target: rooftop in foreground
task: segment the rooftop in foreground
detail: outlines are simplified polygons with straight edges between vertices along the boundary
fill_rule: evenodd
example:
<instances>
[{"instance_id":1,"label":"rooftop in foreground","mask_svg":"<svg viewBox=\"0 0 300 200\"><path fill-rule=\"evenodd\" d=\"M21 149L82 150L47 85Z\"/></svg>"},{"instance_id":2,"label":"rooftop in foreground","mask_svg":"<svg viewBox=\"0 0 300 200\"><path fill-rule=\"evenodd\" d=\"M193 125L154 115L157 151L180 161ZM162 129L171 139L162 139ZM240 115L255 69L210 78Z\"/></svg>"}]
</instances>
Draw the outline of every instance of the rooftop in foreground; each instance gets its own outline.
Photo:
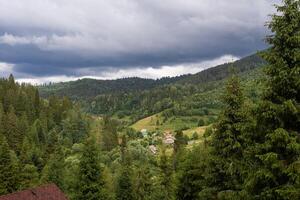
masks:
<instances>
[{"instance_id":1,"label":"rooftop in foreground","mask_svg":"<svg viewBox=\"0 0 300 200\"><path fill-rule=\"evenodd\" d=\"M39 187L25 190L9 194L1 196L0 195L0 200L68 200L65 194L54 184L48 184Z\"/></svg>"}]
</instances>

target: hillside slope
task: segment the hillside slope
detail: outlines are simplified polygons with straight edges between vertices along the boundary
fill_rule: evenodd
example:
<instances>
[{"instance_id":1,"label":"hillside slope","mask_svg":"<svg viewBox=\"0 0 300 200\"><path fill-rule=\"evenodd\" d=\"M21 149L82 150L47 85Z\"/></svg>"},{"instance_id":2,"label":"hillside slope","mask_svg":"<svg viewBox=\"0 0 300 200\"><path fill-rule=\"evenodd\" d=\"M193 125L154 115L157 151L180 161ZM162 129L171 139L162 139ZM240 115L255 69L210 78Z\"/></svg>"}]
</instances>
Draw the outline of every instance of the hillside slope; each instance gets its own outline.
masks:
<instances>
[{"instance_id":1,"label":"hillside slope","mask_svg":"<svg viewBox=\"0 0 300 200\"><path fill-rule=\"evenodd\" d=\"M151 79L138 78L136 77L111 80L79 79L81 80L67 82L57 83L40 86L39 90L42 97L49 97L50 95L63 96L68 96L73 99L84 99L96 97L96 96L106 94L124 93L147 90L166 85L178 83L181 84L196 84L205 83L218 80L221 80L229 76L230 72L230 68L235 68L238 73L246 72L256 68L266 63L256 54L249 56L244 58L233 63L228 63L224 64L211 68L205 70L195 74L191 74L174 77L167 77L155 80Z\"/></svg>"}]
</instances>

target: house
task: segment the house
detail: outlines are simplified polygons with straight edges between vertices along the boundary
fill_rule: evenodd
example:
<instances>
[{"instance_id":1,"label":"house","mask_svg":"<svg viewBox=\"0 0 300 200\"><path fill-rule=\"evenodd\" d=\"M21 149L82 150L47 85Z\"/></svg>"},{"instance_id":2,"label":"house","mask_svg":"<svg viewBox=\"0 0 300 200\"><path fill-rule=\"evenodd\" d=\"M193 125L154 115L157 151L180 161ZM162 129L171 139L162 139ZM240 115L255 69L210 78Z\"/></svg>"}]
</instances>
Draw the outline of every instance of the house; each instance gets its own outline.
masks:
<instances>
[{"instance_id":1,"label":"house","mask_svg":"<svg viewBox=\"0 0 300 200\"><path fill-rule=\"evenodd\" d=\"M157 154L157 149L155 145L151 145L150 144L149 149L152 154Z\"/></svg>"},{"instance_id":2,"label":"house","mask_svg":"<svg viewBox=\"0 0 300 200\"><path fill-rule=\"evenodd\" d=\"M148 136L148 132L147 129L142 129L140 132L142 133L143 137L147 137Z\"/></svg>"},{"instance_id":3,"label":"house","mask_svg":"<svg viewBox=\"0 0 300 200\"><path fill-rule=\"evenodd\" d=\"M30 189L25 190L9 194L1 196L0 195L0 200L68 200L64 193L54 184L47 184L49 185L44 185L36 188Z\"/></svg>"},{"instance_id":4,"label":"house","mask_svg":"<svg viewBox=\"0 0 300 200\"><path fill-rule=\"evenodd\" d=\"M164 135L163 142L165 144L172 144L170 145L174 144L175 138L170 132L166 132Z\"/></svg>"}]
</instances>

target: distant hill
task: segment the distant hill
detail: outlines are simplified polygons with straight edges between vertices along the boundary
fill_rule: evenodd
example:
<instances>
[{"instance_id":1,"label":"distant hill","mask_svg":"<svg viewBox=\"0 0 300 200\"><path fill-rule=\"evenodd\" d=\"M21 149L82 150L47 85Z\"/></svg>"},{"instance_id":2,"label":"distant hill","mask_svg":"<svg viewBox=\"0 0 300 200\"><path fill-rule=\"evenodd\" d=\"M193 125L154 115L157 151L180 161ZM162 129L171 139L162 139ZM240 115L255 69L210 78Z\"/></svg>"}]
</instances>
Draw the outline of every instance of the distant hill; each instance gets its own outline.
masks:
<instances>
[{"instance_id":1,"label":"distant hill","mask_svg":"<svg viewBox=\"0 0 300 200\"><path fill-rule=\"evenodd\" d=\"M84 99L93 98L99 95L107 94L124 93L141 91L150 89L165 85L172 84L198 84L205 83L213 81L221 80L229 76L230 72L230 68L235 68L235 72L236 71L240 73L249 71L263 65L266 62L256 54L249 56L244 58L233 63L228 63L224 64L211 68L205 70L195 74L191 74L175 77L171 77L162 78L157 80L140 78L135 77L131 78L125 78L114 80L104 80L86 79L82 79L75 81L57 83L40 86L39 90L42 97L49 97L50 95L63 96L68 96L73 99Z\"/></svg>"},{"instance_id":2,"label":"distant hill","mask_svg":"<svg viewBox=\"0 0 300 200\"><path fill-rule=\"evenodd\" d=\"M210 68L195 74L182 77L181 79L176 82L179 83L189 83L193 84L206 83L212 81L216 81L221 80L228 77L232 72L232 70L236 72L237 73L242 73L250 71L266 64L266 63L261 57L256 54L252 54L254 55L251 55L236 61L232 63L227 63Z\"/></svg>"}]
</instances>

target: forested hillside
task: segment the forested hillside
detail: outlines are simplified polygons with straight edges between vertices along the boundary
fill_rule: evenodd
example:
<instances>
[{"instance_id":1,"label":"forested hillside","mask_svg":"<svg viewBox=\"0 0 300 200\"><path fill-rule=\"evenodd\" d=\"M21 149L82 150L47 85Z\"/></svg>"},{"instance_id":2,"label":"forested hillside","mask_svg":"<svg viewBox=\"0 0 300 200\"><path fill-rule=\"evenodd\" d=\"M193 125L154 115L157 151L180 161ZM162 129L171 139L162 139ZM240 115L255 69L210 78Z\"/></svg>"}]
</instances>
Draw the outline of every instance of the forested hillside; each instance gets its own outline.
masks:
<instances>
[{"instance_id":1,"label":"forested hillside","mask_svg":"<svg viewBox=\"0 0 300 200\"><path fill-rule=\"evenodd\" d=\"M121 90L112 89L121 82L141 79L130 79L118 80L105 89L106 93L98 94L101 90L75 95L77 82L56 84L42 87L41 91L48 92L67 91L68 84L74 87L69 94L72 98L48 95L42 99L37 88L27 84L16 83L13 76L0 79L0 195L10 193L48 183L55 183L72 200L254 200L300 200L300 48L300 0L284 0L282 5L276 7L279 13L273 16L268 26L273 34L267 37L270 48L260 54L266 62L255 56L230 64L220 66L198 74L179 77L173 83L166 79L163 84L156 85L155 81L151 80L144 86ZM230 72L232 66L241 71ZM142 121L135 122L146 116Z\"/></svg>"},{"instance_id":2,"label":"forested hillside","mask_svg":"<svg viewBox=\"0 0 300 200\"><path fill-rule=\"evenodd\" d=\"M216 81L212 81L207 83L193 84L174 84L157 87L150 90L146 90L138 92L122 93L122 92L114 94L100 95L93 99L82 101L85 109L90 113L98 115L108 115L115 116L118 118L123 118L132 123L142 118L158 113L162 112L166 119L173 116L180 117L188 117L208 115L209 113L212 115L217 115L219 110L222 108L222 104L219 100L219 98L225 85L226 79ZM245 87L246 95L253 100L255 100L261 92L263 86L260 84L262 77L262 68L240 74L242 79L242 83Z\"/></svg>"},{"instance_id":3,"label":"forested hillside","mask_svg":"<svg viewBox=\"0 0 300 200\"><path fill-rule=\"evenodd\" d=\"M261 57L256 54L231 63L225 64L208 69L193 75L188 75L172 78L165 78L157 80L132 78L113 80L97 80L85 79L73 82L59 83L39 87L39 91L45 96L52 94L61 96L66 95L72 98L80 101L85 111L97 115L110 115L119 118L123 118L129 123L133 123L142 118L164 111L164 122L170 116L187 116L189 119L194 116L205 115L211 112L210 122L212 122L221 107L221 103L217 99L223 88L225 79L229 77L234 71L242 76L243 80L243 84L247 85L247 95L256 98L262 88L258 82L260 81L262 72L261 67L266 63ZM196 122L199 118L195 117L192 121Z\"/></svg>"},{"instance_id":4,"label":"forested hillside","mask_svg":"<svg viewBox=\"0 0 300 200\"><path fill-rule=\"evenodd\" d=\"M221 80L229 76L231 71L231 68L235 68L238 73L246 72L261 66L266 63L261 57L255 54L232 63L223 64L203 71L193 75L185 75L171 78L167 77L156 80L151 79L135 78L126 78L114 80L106 80L84 79L78 80L76 81L57 83L48 84L38 87L42 97L47 97L51 95L62 96L67 96L73 99L86 99L98 96L98 95L109 94L134 92L138 92L170 84L177 84L175 83L185 84L189 83L194 84L206 83L212 81Z\"/></svg>"},{"instance_id":5,"label":"forested hillside","mask_svg":"<svg viewBox=\"0 0 300 200\"><path fill-rule=\"evenodd\" d=\"M55 182L60 186L62 185L57 180L60 175L60 170L62 170L63 164L61 160L64 155L64 146L70 147L86 138L89 132L89 120L67 97L60 99L55 97L51 97L47 100L40 99L38 89L30 85L16 83L12 75L7 79L1 79L0 82L0 194L10 193L21 189L33 187L40 184L50 182Z\"/></svg>"}]
</instances>

